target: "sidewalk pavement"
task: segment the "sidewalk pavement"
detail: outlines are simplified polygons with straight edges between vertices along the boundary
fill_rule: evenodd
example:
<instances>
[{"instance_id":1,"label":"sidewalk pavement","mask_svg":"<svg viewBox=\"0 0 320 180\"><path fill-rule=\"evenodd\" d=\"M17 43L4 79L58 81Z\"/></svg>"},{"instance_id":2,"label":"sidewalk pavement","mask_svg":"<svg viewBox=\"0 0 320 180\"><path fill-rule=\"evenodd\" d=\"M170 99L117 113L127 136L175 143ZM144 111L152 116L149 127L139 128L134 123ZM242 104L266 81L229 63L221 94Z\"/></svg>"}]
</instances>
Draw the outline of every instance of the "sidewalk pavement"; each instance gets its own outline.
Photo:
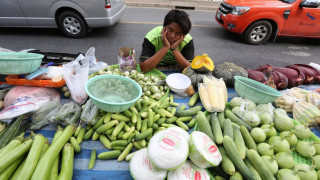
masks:
<instances>
[{"instance_id":1,"label":"sidewalk pavement","mask_svg":"<svg viewBox=\"0 0 320 180\"><path fill-rule=\"evenodd\" d=\"M173 9L174 8L181 9L200 10L216 11L222 1L223 0L125 0L127 6L144 7L148 7L165 8L169 8Z\"/></svg>"}]
</instances>

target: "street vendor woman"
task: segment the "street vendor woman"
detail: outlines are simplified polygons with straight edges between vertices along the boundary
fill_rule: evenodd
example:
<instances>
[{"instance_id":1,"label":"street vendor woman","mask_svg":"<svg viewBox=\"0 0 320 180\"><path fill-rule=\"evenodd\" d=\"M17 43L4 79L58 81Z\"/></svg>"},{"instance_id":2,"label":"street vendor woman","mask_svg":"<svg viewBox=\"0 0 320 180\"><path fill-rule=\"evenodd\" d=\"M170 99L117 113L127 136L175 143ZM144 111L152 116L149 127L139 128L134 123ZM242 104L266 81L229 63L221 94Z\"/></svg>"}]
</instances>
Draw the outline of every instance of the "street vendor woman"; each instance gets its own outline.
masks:
<instances>
[{"instance_id":1,"label":"street vendor woman","mask_svg":"<svg viewBox=\"0 0 320 180\"><path fill-rule=\"evenodd\" d=\"M194 58L194 45L192 37L188 34L190 30L192 25L187 13L183 11L179 10L172 10L167 13L164 19L163 26L159 26L154 28L148 32L144 39L142 46L142 50L140 58L140 64L141 70L145 73L149 72L152 68L163 69L175 69L179 68L181 70L190 65L190 61Z\"/></svg>"}]
</instances>

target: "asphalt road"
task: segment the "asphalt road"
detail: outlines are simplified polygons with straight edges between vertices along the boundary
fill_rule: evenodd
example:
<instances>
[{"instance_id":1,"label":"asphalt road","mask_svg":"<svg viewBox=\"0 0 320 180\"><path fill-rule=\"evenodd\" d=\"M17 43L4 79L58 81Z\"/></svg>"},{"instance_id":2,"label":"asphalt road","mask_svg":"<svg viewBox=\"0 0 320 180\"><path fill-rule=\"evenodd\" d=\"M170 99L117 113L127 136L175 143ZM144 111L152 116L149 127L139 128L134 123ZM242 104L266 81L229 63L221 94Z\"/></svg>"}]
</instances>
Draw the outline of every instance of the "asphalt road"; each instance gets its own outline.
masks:
<instances>
[{"instance_id":1,"label":"asphalt road","mask_svg":"<svg viewBox=\"0 0 320 180\"><path fill-rule=\"evenodd\" d=\"M119 23L111 27L95 29L87 36L81 39L73 39L65 37L58 29L42 29L0 28L0 47L18 51L31 48L49 52L79 53L80 52L84 53L91 47L96 47L96 58L109 64L117 64L118 48L125 46L132 46L136 51L136 58L139 58L141 51L141 44L146 33L154 27L162 24L165 15L170 9L149 8L127 7L126 12ZM216 64L227 62L233 62L243 67L253 69L264 64L271 64L275 66L283 66L295 63L308 63L313 62L320 63L320 39L293 38L285 37L277 38L275 43L267 42L266 44L255 46L245 44L241 39L239 35L229 33L217 24L214 19L215 12L211 11L202 11L186 10L190 16L193 26L190 32L194 40L195 46L195 55L207 53Z\"/></svg>"}]
</instances>

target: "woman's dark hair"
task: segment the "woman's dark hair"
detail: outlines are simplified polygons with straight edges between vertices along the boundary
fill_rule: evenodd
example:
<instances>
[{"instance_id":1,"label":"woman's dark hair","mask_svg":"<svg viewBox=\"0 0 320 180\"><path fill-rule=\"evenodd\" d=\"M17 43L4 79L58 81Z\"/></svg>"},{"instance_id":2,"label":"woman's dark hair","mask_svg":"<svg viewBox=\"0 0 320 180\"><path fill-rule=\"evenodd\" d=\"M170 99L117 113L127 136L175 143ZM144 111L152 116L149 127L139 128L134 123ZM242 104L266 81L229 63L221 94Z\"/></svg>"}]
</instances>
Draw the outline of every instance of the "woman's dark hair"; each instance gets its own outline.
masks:
<instances>
[{"instance_id":1,"label":"woman's dark hair","mask_svg":"<svg viewBox=\"0 0 320 180\"><path fill-rule=\"evenodd\" d=\"M172 10L168 12L164 19L163 27L164 25L164 27L174 22L181 26L184 35L188 34L190 30L192 25L191 24L191 20L190 22L189 16L186 12L179 10Z\"/></svg>"}]
</instances>

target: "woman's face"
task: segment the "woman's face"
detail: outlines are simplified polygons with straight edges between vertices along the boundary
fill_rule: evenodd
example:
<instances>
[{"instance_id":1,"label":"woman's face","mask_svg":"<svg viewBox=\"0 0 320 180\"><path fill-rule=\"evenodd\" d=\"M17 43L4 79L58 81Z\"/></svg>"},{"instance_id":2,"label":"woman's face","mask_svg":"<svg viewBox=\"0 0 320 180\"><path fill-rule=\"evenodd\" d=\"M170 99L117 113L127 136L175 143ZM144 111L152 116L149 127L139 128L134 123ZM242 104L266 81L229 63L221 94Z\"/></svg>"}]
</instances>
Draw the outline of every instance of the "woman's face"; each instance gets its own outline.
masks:
<instances>
[{"instance_id":1,"label":"woman's face","mask_svg":"<svg viewBox=\"0 0 320 180\"><path fill-rule=\"evenodd\" d=\"M180 39L182 35L183 37L183 32L181 26L174 22L171 23L166 26L166 28L167 32L166 37L169 42L171 45L175 42Z\"/></svg>"}]
</instances>

